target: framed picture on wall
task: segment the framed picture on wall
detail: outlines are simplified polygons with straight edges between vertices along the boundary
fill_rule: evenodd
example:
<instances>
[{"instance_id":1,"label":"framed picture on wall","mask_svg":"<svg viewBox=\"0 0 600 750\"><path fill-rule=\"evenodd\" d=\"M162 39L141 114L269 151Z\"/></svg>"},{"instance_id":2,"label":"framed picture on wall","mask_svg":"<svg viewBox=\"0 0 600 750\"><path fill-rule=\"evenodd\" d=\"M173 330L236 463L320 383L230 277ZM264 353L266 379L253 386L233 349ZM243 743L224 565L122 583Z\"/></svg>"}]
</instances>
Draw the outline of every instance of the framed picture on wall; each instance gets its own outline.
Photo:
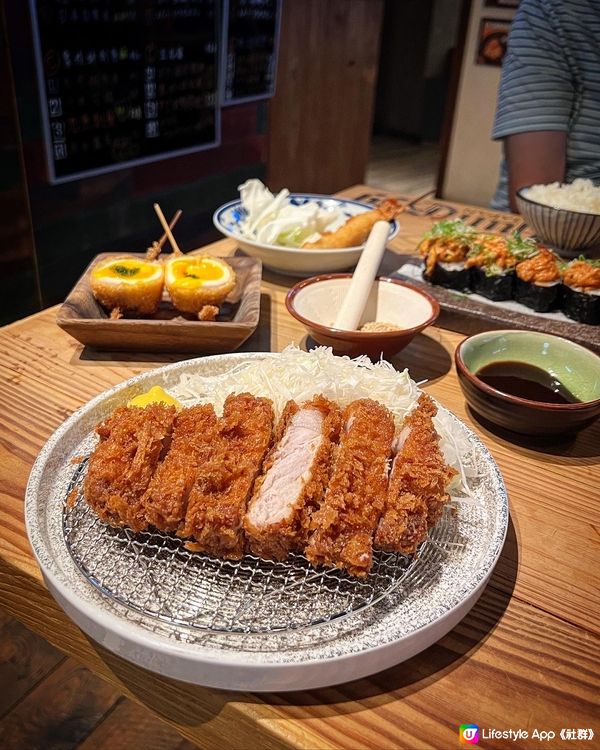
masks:
<instances>
[{"instance_id":1,"label":"framed picture on wall","mask_svg":"<svg viewBox=\"0 0 600 750\"><path fill-rule=\"evenodd\" d=\"M502 19L498 19L482 18L480 22L479 35L477 51L476 63L482 65L501 66L504 57L506 53L508 36L510 29L510 21Z\"/></svg>"}]
</instances>

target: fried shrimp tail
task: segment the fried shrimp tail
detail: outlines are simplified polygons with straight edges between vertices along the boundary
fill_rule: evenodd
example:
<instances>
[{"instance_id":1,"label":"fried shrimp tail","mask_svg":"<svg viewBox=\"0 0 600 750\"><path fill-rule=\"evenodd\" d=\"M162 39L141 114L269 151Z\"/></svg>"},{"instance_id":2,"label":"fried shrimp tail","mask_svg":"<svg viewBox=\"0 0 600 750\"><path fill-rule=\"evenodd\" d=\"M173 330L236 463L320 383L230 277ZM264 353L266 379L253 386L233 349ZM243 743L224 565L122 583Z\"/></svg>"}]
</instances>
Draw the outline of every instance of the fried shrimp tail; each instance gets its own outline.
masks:
<instances>
[{"instance_id":1,"label":"fried shrimp tail","mask_svg":"<svg viewBox=\"0 0 600 750\"><path fill-rule=\"evenodd\" d=\"M404 207L395 199L385 199L377 208L354 216L349 219L337 230L330 232L324 232L316 242L306 243L302 244L302 249L333 249L359 246L365 242L376 222L381 220L391 221L403 211Z\"/></svg>"}]
</instances>

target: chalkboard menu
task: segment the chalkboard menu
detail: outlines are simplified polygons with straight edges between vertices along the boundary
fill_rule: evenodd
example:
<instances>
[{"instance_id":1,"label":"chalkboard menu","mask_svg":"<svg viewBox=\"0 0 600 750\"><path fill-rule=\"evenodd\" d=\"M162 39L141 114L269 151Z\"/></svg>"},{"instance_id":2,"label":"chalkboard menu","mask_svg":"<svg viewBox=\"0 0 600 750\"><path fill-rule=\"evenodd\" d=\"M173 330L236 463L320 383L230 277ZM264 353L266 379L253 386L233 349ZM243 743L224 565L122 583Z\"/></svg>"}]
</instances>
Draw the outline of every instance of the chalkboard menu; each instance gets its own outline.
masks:
<instances>
[{"instance_id":1,"label":"chalkboard menu","mask_svg":"<svg viewBox=\"0 0 600 750\"><path fill-rule=\"evenodd\" d=\"M216 145L219 140L218 80L220 0L43 0L30 0L42 111L44 121L50 178L54 182L61 182Z\"/></svg>"},{"instance_id":2,"label":"chalkboard menu","mask_svg":"<svg viewBox=\"0 0 600 750\"><path fill-rule=\"evenodd\" d=\"M224 27L224 74L223 103L228 104L273 96L275 86L277 54L281 13L281 0L225 0Z\"/></svg>"}]
</instances>

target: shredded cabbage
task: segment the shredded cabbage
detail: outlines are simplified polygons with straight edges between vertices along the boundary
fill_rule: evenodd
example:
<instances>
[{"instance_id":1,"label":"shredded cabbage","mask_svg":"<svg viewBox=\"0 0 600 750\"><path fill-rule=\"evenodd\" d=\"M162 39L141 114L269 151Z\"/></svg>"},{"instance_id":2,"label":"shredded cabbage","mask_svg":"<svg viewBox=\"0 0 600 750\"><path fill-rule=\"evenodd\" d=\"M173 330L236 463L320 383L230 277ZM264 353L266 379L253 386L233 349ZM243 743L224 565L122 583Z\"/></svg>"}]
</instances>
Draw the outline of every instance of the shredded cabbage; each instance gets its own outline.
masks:
<instances>
[{"instance_id":1,"label":"shredded cabbage","mask_svg":"<svg viewBox=\"0 0 600 750\"><path fill-rule=\"evenodd\" d=\"M315 241L327 228L332 229L346 219L341 211L334 207L324 208L312 200L300 205L289 204L289 190L283 189L275 197L259 179L250 179L238 187L242 205L247 215L240 227L242 234L250 239L268 244L278 244L290 247L298 247L306 241Z\"/></svg>"},{"instance_id":2,"label":"shredded cabbage","mask_svg":"<svg viewBox=\"0 0 600 750\"><path fill-rule=\"evenodd\" d=\"M249 360L220 375L210 376L185 373L177 385L168 390L186 406L201 403L212 403L218 413L222 413L224 401L229 394L246 392L271 399L277 416L281 414L287 401L293 399L300 403L320 393L344 407L357 398L371 398L383 404L392 412L398 430L407 415L415 406L422 391L410 377L407 369L400 372L384 360L374 363L366 356L355 358L333 356L331 348L320 347L306 353L293 344L277 355L265 355L265 359ZM441 410L434 419L435 428L440 436L440 444L447 463L457 469L458 473L449 488L450 493L470 496L469 483L476 474L473 447L464 432L457 428L453 418Z\"/></svg>"}]
</instances>

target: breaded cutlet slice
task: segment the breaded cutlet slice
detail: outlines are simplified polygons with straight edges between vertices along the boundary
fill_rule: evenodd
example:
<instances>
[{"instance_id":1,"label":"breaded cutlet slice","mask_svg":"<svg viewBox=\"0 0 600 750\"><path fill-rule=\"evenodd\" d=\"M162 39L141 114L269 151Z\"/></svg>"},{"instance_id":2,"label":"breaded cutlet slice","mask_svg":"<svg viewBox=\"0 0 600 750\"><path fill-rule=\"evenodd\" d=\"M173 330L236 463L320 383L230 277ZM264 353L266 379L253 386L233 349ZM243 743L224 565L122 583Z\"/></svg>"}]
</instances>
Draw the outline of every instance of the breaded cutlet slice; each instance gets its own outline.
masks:
<instances>
[{"instance_id":1,"label":"breaded cutlet slice","mask_svg":"<svg viewBox=\"0 0 600 750\"><path fill-rule=\"evenodd\" d=\"M244 522L246 536L250 550L257 556L269 559L284 560L291 550L303 550L307 540L312 512L319 507L329 478L333 451L338 439L341 422L341 410L336 404L320 395L299 406L293 401L287 402L276 431L276 443L265 460L262 473L256 482Z\"/></svg>"},{"instance_id":2,"label":"breaded cutlet slice","mask_svg":"<svg viewBox=\"0 0 600 750\"><path fill-rule=\"evenodd\" d=\"M101 439L90 459L84 485L84 498L102 520L113 526L126 526L137 532L148 527L143 509L142 498L161 459L165 445L171 435L176 414L175 407L162 404L152 404L144 408L123 406L116 409L109 418L97 426L96 431Z\"/></svg>"},{"instance_id":3,"label":"breaded cutlet slice","mask_svg":"<svg viewBox=\"0 0 600 750\"><path fill-rule=\"evenodd\" d=\"M374 540L375 548L391 552L414 553L417 547L426 537L428 529L437 522L448 499L447 485L457 472L447 464L439 447L439 436L433 423L433 418L437 412L437 406L427 394L422 394L415 409L406 418L396 442L397 453L394 459L388 487L385 510L378 525Z\"/></svg>"},{"instance_id":4,"label":"breaded cutlet slice","mask_svg":"<svg viewBox=\"0 0 600 750\"><path fill-rule=\"evenodd\" d=\"M312 517L313 532L305 550L306 557L312 564L340 568L355 576L365 576L372 566L372 537L384 507L387 487L387 462L391 452L394 429L394 422L391 413L378 402L368 399L361 399L350 403L343 413L343 430L330 481L321 507Z\"/></svg>"},{"instance_id":5,"label":"breaded cutlet slice","mask_svg":"<svg viewBox=\"0 0 600 750\"><path fill-rule=\"evenodd\" d=\"M198 405L180 411L177 415L168 451L164 459L157 467L142 501L147 522L162 531L173 532L179 530L184 523L188 505L189 495L197 479L199 468L209 459L217 432L218 421L212 405Z\"/></svg>"},{"instance_id":6,"label":"breaded cutlet slice","mask_svg":"<svg viewBox=\"0 0 600 750\"><path fill-rule=\"evenodd\" d=\"M273 409L271 400L244 393L230 396L225 401L223 416L219 421L212 451L208 460L200 467L195 485L190 493L185 523L179 533L194 540L189 548L218 557L229 559L240 559L245 551L245 540L243 530L243 521L254 482L271 443L273 427Z\"/></svg>"}]
</instances>

